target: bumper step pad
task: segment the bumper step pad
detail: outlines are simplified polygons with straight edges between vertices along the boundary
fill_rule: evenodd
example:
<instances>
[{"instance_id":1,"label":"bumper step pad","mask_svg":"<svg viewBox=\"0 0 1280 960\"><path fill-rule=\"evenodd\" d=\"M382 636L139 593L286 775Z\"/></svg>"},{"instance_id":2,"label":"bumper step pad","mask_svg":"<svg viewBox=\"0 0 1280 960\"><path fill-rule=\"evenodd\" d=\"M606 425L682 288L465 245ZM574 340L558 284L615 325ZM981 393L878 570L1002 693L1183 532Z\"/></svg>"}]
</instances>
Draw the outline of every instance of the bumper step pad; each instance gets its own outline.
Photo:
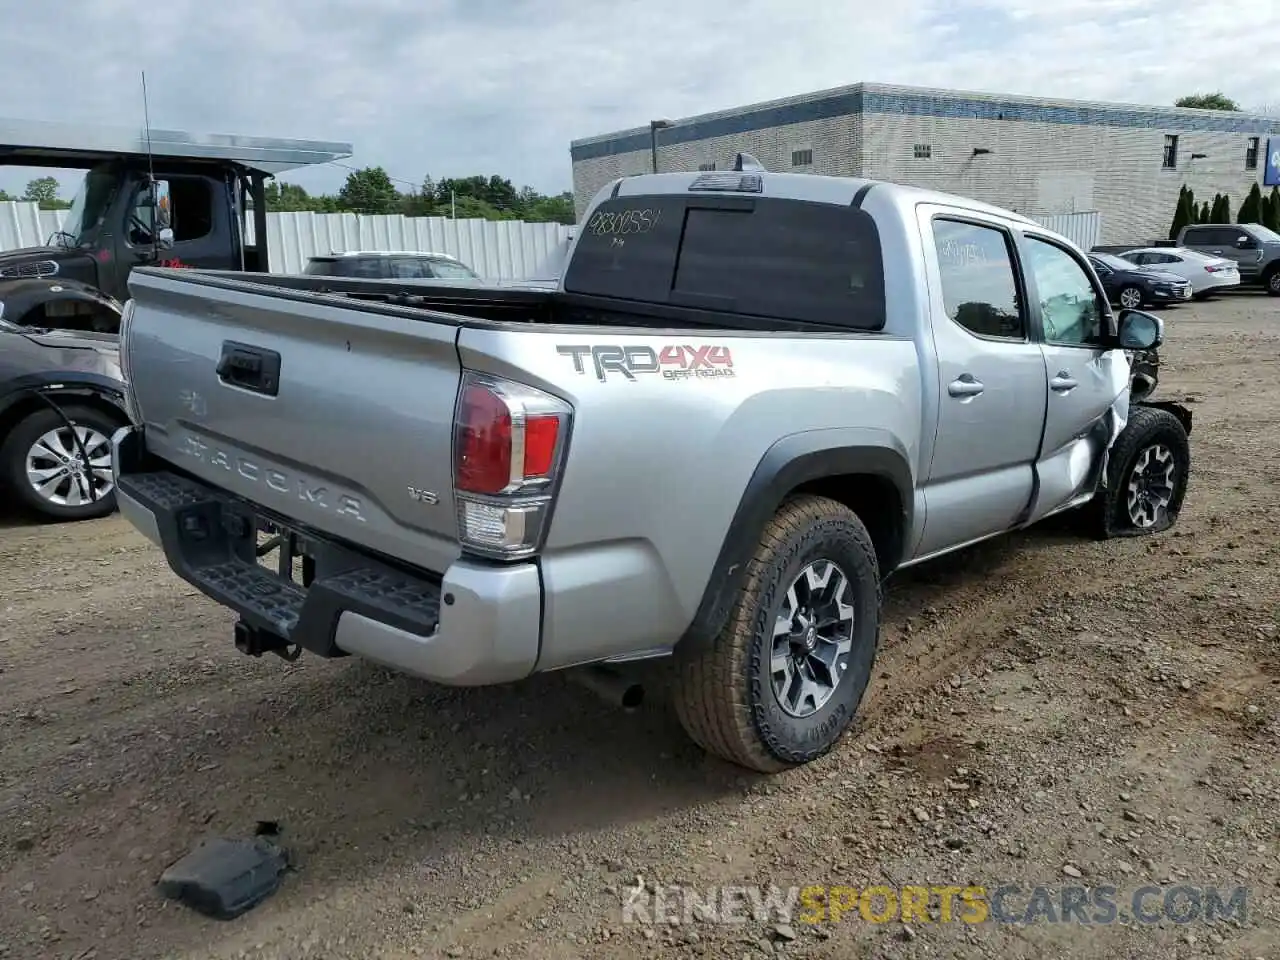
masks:
<instances>
[{"instance_id":1,"label":"bumper step pad","mask_svg":"<svg viewBox=\"0 0 1280 960\"><path fill-rule=\"evenodd\" d=\"M207 596L237 612L248 623L323 656L343 656L333 640L339 618L345 612L359 614L420 636L431 636L439 622L440 588L436 582L401 572L348 547L306 531L298 531L316 562L317 577L307 588L258 563L256 555L258 521L283 526L276 518L266 515L251 504L175 473L161 471L121 475L118 490L154 514L164 551L173 570Z\"/></svg>"}]
</instances>

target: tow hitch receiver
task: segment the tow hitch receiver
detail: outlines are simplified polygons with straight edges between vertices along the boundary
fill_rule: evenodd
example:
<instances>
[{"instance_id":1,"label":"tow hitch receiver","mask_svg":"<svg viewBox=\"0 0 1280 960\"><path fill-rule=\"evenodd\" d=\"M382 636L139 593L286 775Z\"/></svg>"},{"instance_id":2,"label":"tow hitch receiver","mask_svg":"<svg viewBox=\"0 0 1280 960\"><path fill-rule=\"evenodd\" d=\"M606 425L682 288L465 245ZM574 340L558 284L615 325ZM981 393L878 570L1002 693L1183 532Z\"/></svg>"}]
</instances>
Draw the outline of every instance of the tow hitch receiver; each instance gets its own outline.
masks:
<instances>
[{"instance_id":1,"label":"tow hitch receiver","mask_svg":"<svg viewBox=\"0 0 1280 960\"><path fill-rule=\"evenodd\" d=\"M242 653L259 658L266 652L271 652L290 662L296 661L301 655L301 646L273 633L253 626L243 620L238 620L234 628L234 639L236 648Z\"/></svg>"}]
</instances>

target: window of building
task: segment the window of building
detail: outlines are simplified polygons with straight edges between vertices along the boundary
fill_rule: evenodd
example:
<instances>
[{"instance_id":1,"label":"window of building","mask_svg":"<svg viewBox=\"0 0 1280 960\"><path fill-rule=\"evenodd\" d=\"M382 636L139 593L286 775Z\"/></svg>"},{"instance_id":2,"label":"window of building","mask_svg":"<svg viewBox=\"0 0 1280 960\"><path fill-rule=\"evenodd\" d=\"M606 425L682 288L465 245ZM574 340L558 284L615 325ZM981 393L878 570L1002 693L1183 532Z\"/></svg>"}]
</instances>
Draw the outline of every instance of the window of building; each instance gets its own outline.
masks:
<instances>
[{"instance_id":1,"label":"window of building","mask_svg":"<svg viewBox=\"0 0 1280 960\"><path fill-rule=\"evenodd\" d=\"M915 144L913 148L913 155L915 159L931 159L932 153L932 148L930 144Z\"/></svg>"},{"instance_id":2,"label":"window of building","mask_svg":"<svg viewBox=\"0 0 1280 960\"><path fill-rule=\"evenodd\" d=\"M698 166L698 170L703 172L716 170L716 162L709 162L707 163L700 163Z\"/></svg>"},{"instance_id":3,"label":"window of building","mask_svg":"<svg viewBox=\"0 0 1280 960\"><path fill-rule=\"evenodd\" d=\"M1177 165L1178 143L1178 136L1174 135L1165 135L1164 140L1162 167L1165 169L1175 169Z\"/></svg>"},{"instance_id":4,"label":"window of building","mask_svg":"<svg viewBox=\"0 0 1280 960\"><path fill-rule=\"evenodd\" d=\"M813 164L813 150L809 148L793 150L791 160L793 167L808 166Z\"/></svg>"},{"instance_id":5,"label":"window of building","mask_svg":"<svg viewBox=\"0 0 1280 960\"><path fill-rule=\"evenodd\" d=\"M933 225L945 310L950 319L977 336L1006 339L1025 339L1026 331L1007 233L997 228L947 219L935 219Z\"/></svg>"},{"instance_id":6,"label":"window of building","mask_svg":"<svg viewBox=\"0 0 1280 960\"><path fill-rule=\"evenodd\" d=\"M1250 137L1247 142L1245 154L1245 170L1253 170L1257 169L1260 144L1260 137Z\"/></svg>"}]
</instances>

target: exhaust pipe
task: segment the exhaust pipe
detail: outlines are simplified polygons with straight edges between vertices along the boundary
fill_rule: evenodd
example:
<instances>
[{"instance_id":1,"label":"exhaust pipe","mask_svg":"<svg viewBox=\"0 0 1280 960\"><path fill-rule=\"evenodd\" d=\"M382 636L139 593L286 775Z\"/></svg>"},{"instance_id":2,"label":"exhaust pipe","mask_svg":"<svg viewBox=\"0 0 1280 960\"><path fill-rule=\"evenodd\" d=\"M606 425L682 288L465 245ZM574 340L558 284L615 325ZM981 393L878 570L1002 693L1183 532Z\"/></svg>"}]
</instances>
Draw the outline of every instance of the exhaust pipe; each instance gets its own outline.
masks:
<instances>
[{"instance_id":1,"label":"exhaust pipe","mask_svg":"<svg viewBox=\"0 0 1280 960\"><path fill-rule=\"evenodd\" d=\"M632 711L639 707L644 697L643 685L603 666L588 666L568 671L567 676L570 681L593 692L614 706L627 711Z\"/></svg>"}]
</instances>

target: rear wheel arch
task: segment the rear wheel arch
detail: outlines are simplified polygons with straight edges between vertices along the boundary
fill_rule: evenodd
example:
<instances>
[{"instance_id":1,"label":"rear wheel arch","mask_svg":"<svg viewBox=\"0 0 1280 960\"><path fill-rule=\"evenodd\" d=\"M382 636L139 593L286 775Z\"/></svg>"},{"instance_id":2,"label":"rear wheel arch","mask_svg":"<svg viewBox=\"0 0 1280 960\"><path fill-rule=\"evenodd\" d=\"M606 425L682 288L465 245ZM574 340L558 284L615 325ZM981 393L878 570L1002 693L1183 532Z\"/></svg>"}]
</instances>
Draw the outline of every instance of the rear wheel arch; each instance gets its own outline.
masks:
<instances>
[{"instance_id":1,"label":"rear wheel arch","mask_svg":"<svg viewBox=\"0 0 1280 960\"><path fill-rule=\"evenodd\" d=\"M907 458L886 432L859 430L822 430L784 436L765 452L741 496L696 613L677 645L683 649L703 647L713 641L724 627L744 581L746 561L753 555L763 530L784 503L801 496L814 495L834 500L854 511L866 527L876 551L881 577L886 578L903 559L914 506L912 471Z\"/></svg>"},{"instance_id":2,"label":"rear wheel arch","mask_svg":"<svg viewBox=\"0 0 1280 960\"><path fill-rule=\"evenodd\" d=\"M95 378L77 381L75 373L65 378L50 374L42 377L40 382L33 381L30 385L19 384L13 391L0 399L0 443L14 426L36 411L49 409L49 401L59 407L70 405L92 408L126 425L128 417L118 390ZM47 385L54 382L60 384L58 388L52 389Z\"/></svg>"}]
</instances>

